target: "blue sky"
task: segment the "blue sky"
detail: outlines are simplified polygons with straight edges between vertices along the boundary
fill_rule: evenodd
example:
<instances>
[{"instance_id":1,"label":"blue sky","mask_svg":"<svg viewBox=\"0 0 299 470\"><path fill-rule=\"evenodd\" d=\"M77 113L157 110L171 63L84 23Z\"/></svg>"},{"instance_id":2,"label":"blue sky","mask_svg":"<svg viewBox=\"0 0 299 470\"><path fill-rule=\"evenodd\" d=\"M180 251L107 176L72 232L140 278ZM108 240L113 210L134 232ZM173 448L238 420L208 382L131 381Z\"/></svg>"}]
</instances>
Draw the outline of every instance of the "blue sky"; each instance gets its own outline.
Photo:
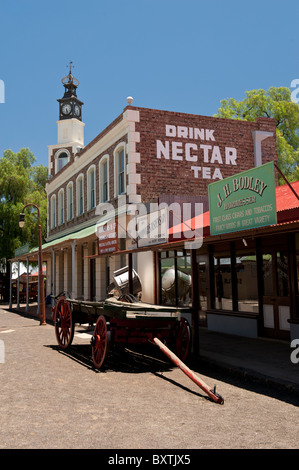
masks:
<instances>
[{"instance_id":1,"label":"blue sky","mask_svg":"<svg viewBox=\"0 0 299 470\"><path fill-rule=\"evenodd\" d=\"M245 2L239 0L213 1L179 0L71 0L0 0L0 79L5 83L5 102L0 104L0 157L8 147L16 152L23 147L29 147L36 157L37 163L47 165L48 145L57 143L58 98L62 98L64 90L60 80L67 74L70 59L74 64L73 74L79 80L78 97L84 102L83 117L85 124L85 145L121 113L126 105L126 96L134 96L133 104L137 106L211 116L217 112L221 99L232 97L243 100L246 90L276 86L291 87L291 80L299 78L299 34L298 30L299 0L253 0Z\"/></svg>"}]
</instances>

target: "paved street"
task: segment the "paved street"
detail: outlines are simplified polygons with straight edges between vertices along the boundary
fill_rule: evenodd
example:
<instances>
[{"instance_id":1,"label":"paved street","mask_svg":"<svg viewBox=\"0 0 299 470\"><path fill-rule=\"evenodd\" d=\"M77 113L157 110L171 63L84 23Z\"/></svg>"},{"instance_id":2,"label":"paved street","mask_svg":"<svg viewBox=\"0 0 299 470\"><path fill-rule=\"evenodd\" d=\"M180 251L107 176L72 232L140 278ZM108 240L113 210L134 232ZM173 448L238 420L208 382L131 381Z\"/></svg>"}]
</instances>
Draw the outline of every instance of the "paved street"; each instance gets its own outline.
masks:
<instances>
[{"instance_id":1,"label":"paved street","mask_svg":"<svg viewBox=\"0 0 299 470\"><path fill-rule=\"evenodd\" d=\"M38 320L12 313L3 308L0 312L0 343L4 348L4 362L0 363L1 396L0 411L0 449L7 449L234 449L259 448L278 449L298 449L298 429L299 415L298 398L290 392L236 376L231 376L219 369L209 369L199 362L191 367L208 385L214 386L224 399L224 406L214 403L184 374L172 365L163 354L152 346L142 349L128 350L114 349L103 372L95 371L92 366L89 338L81 327L77 326L72 349L69 354L58 350L53 325L40 326Z\"/></svg>"}]
</instances>

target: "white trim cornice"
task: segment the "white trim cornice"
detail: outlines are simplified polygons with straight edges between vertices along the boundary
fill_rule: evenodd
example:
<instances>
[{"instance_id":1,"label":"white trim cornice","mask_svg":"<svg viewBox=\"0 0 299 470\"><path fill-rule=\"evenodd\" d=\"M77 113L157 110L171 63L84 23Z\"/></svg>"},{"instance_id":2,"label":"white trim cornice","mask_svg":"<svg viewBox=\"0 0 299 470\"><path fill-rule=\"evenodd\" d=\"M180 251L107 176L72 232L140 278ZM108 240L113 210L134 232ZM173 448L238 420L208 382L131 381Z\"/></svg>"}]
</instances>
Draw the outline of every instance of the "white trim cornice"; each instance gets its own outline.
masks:
<instances>
[{"instance_id":1,"label":"white trim cornice","mask_svg":"<svg viewBox=\"0 0 299 470\"><path fill-rule=\"evenodd\" d=\"M86 150L82 150L82 155L79 155L72 164L68 167L67 172L63 172L55 177L55 179L49 181L46 188L47 193L51 193L57 189L68 180L81 171L88 163L92 164L94 158L96 158L99 154L104 153L107 149L113 145L113 143L120 139L130 131L130 124L126 117L126 113L123 114L123 119L97 141L91 147Z\"/></svg>"}]
</instances>

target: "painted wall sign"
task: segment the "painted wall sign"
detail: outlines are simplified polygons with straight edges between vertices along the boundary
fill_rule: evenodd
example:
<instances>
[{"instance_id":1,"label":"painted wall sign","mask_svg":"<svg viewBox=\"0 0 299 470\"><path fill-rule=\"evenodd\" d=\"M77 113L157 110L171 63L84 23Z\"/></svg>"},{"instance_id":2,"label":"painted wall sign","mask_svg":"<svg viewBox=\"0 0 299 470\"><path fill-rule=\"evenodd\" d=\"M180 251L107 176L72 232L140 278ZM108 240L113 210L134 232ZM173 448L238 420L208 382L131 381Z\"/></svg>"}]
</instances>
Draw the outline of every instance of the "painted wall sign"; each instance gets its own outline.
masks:
<instances>
[{"instance_id":1,"label":"painted wall sign","mask_svg":"<svg viewBox=\"0 0 299 470\"><path fill-rule=\"evenodd\" d=\"M97 231L98 243L98 254L101 255L113 252L118 250L118 239L117 222L113 221L108 223L103 226L98 227Z\"/></svg>"},{"instance_id":2,"label":"painted wall sign","mask_svg":"<svg viewBox=\"0 0 299 470\"><path fill-rule=\"evenodd\" d=\"M165 129L165 135L169 140L162 141L156 139L156 155L158 159L182 161L190 162L190 167L195 178L211 179L212 180L223 178L220 168L214 165L222 165L226 166L233 165L237 165L237 149L234 147L224 147L217 144L214 129L209 129L192 127L178 126L166 124ZM178 141L173 139L183 139L183 141Z\"/></svg>"},{"instance_id":3,"label":"painted wall sign","mask_svg":"<svg viewBox=\"0 0 299 470\"><path fill-rule=\"evenodd\" d=\"M277 223L276 200L275 189L274 166L274 162L270 162L255 168L251 169L214 183L210 184L208 188L209 198L210 224L210 234L214 235L255 228L275 224Z\"/></svg>"}]
</instances>

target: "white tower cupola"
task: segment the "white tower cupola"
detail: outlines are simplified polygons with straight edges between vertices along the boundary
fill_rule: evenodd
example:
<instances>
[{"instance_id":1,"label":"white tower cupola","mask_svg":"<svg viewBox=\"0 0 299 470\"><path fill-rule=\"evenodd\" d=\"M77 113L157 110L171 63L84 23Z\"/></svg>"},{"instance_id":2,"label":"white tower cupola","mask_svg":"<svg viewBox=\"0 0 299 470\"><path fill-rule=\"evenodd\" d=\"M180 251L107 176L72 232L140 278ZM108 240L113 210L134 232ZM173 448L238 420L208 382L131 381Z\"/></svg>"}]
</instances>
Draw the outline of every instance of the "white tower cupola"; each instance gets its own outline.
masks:
<instances>
[{"instance_id":1,"label":"white tower cupola","mask_svg":"<svg viewBox=\"0 0 299 470\"><path fill-rule=\"evenodd\" d=\"M62 79L62 81L65 91L63 98L57 100L59 103L59 121L57 121L58 131L58 144L72 144L76 143L77 146L82 147L84 146L84 123L82 123L82 105L85 104L77 98L77 89L79 82L72 74L72 62L70 62L68 75Z\"/></svg>"},{"instance_id":2,"label":"white tower cupola","mask_svg":"<svg viewBox=\"0 0 299 470\"><path fill-rule=\"evenodd\" d=\"M62 170L69 164L73 162L80 151L84 146L84 128L85 124L82 121L82 107L84 103L77 98L77 88L79 84L78 80L72 75L72 62L70 62L68 75L61 80L65 89L64 96L60 99L56 100L59 102L59 119L57 122L57 144L48 146L48 160L49 176L53 177Z\"/></svg>"}]
</instances>

